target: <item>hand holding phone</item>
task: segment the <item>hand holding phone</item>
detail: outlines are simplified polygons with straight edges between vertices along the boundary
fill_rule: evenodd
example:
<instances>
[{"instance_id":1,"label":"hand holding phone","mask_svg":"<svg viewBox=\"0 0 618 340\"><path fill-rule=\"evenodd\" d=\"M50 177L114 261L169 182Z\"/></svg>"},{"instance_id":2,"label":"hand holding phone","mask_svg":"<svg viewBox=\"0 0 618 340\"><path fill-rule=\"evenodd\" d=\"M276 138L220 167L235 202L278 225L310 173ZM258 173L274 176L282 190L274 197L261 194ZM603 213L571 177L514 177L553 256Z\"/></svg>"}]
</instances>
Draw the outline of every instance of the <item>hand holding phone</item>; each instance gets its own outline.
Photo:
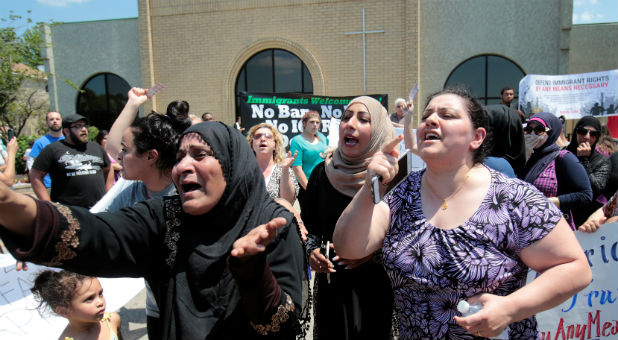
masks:
<instances>
[{"instance_id":1,"label":"hand holding phone","mask_svg":"<svg viewBox=\"0 0 618 340\"><path fill-rule=\"evenodd\" d=\"M380 195L381 176L377 175L371 178L371 185L373 197L374 204L378 204L382 199L385 196L402 182L412 170L412 157L409 150L405 150L402 154L398 160L398 172L394 177L386 186L386 190L383 196Z\"/></svg>"}]
</instances>

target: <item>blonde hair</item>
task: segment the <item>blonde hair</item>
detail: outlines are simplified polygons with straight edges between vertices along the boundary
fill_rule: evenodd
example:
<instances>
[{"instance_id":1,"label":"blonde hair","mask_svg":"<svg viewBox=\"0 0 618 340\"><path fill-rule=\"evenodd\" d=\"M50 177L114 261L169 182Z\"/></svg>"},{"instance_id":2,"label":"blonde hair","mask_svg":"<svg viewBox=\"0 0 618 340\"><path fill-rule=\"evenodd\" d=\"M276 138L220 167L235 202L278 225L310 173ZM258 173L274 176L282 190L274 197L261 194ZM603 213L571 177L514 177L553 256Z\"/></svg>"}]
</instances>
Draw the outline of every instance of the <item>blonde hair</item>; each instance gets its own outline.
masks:
<instances>
[{"instance_id":1,"label":"blonde hair","mask_svg":"<svg viewBox=\"0 0 618 340\"><path fill-rule=\"evenodd\" d=\"M282 136L275 127L270 124L265 123L261 123L251 127L248 132L246 137L252 150L253 150L254 133L258 130L262 128L266 128L270 130L273 136L275 144L275 148L273 152L273 158L276 163L279 164L285 160L286 156L285 147Z\"/></svg>"}]
</instances>

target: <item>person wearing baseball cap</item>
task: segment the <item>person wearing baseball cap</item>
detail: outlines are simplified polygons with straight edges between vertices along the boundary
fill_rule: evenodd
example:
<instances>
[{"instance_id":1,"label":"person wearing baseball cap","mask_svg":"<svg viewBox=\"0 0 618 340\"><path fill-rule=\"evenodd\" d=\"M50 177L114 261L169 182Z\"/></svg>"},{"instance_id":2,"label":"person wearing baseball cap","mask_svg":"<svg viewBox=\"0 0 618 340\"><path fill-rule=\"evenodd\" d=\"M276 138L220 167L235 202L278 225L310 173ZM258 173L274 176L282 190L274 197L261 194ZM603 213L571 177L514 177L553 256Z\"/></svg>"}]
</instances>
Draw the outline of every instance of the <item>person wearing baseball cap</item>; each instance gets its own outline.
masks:
<instances>
[{"instance_id":1,"label":"person wearing baseball cap","mask_svg":"<svg viewBox=\"0 0 618 340\"><path fill-rule=\"evenodd\" d=\"M110 171L110 162L104 149L98 144L88 140L88 118L78 114L63 116L62 127L65 139L50 144L44 148L34 162L32 170L32 184L33 190L39 199L71 205L75 205L89 208L97 202L113 184L113 171ZM52 180L51 194L46 190L42 180L48 172Z\"/></svg>"}]
</instances>

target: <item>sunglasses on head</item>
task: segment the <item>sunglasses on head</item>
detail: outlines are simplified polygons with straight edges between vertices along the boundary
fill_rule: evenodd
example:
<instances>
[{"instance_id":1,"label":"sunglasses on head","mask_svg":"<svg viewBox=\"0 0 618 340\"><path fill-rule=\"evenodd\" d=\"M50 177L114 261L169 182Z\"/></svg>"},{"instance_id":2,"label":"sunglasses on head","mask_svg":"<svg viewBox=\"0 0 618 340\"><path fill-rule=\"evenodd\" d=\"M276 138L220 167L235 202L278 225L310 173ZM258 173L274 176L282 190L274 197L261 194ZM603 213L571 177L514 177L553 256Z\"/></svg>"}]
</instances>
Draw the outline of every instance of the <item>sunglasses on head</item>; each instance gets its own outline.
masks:
<instances>
[{"instance_id":1,"label":"sunglasses on head","mask_svg":"<svg viewBox=\"0 0 618 340\"><path fill-rule=\"evenodd\" d=\"M543 132L547 132L551 130L541 125L536 125L532 126L528 125L529 126L524 127L524 133L529 134L532 132L533 132L538 135L539 134Z\"/></svg>"},{"instance_id":2,"label":"sunglasses on head","mask_svg":"<svg viewBox=\"0 0 618 340\"><path fill-rule=\"evenodd\" d=\"M600 132L596 130L588 129L582 126L576 129L576 133L583 136L587 135L589 132L592 137L597 137L597 139L600 135Z\"/></svg>"}]
</instances>

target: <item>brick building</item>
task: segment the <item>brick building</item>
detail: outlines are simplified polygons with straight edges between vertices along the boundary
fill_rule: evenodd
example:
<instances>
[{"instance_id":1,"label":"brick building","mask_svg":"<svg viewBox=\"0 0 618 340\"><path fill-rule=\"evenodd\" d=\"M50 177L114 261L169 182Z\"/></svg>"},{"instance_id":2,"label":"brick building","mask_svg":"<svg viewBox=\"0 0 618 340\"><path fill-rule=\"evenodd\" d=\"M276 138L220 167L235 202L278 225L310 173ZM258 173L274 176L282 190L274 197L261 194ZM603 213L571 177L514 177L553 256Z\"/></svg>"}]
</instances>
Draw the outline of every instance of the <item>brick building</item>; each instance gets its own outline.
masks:
<instances>
[{"instance_id":1,"label":"brick building","mask_svg":"<svg viewBox=\"0 0 618 340\"><path fill-rule=\"evenodd\" d=\"M112 80L98 79L99 83L119 83L115 76L125 81L120 94L129 86L147 87L160 81L166 88L144 107L163 112L167 103L176 99L188 100L192 113L213 112L216 119L232 124L236 113L235 101L238 90L301 92L333 96L348 96L373 93L388 93L390 110L396 97L406 97L413 84L420 84L418 107L424 104L424 97L448 84L464 81L471 83L476 94L487 103L499 102L499 90L505 86L517 87L519 80L526 74L565 74L574 66L578 73L618 68L618 63L606 46L617 46L616 25L589 25L576 35L579 28L571 25L573 0L541 0L523 1L501 0L268 0L205 1L189 0L138 0L139 18L64 24L49 29L48 66L53 66L50 90L52 107L67 115L90 105L87 97L60 79L69 79L83 89L94 79L108 73ZM595 62L587 62L573 46L590 48L590 34L602 34ZM93 114L114 116L122 103L122 97L107 94L108 110ZM587 41L574 41L575 36Z\"/></svg>"}]
</instances>

